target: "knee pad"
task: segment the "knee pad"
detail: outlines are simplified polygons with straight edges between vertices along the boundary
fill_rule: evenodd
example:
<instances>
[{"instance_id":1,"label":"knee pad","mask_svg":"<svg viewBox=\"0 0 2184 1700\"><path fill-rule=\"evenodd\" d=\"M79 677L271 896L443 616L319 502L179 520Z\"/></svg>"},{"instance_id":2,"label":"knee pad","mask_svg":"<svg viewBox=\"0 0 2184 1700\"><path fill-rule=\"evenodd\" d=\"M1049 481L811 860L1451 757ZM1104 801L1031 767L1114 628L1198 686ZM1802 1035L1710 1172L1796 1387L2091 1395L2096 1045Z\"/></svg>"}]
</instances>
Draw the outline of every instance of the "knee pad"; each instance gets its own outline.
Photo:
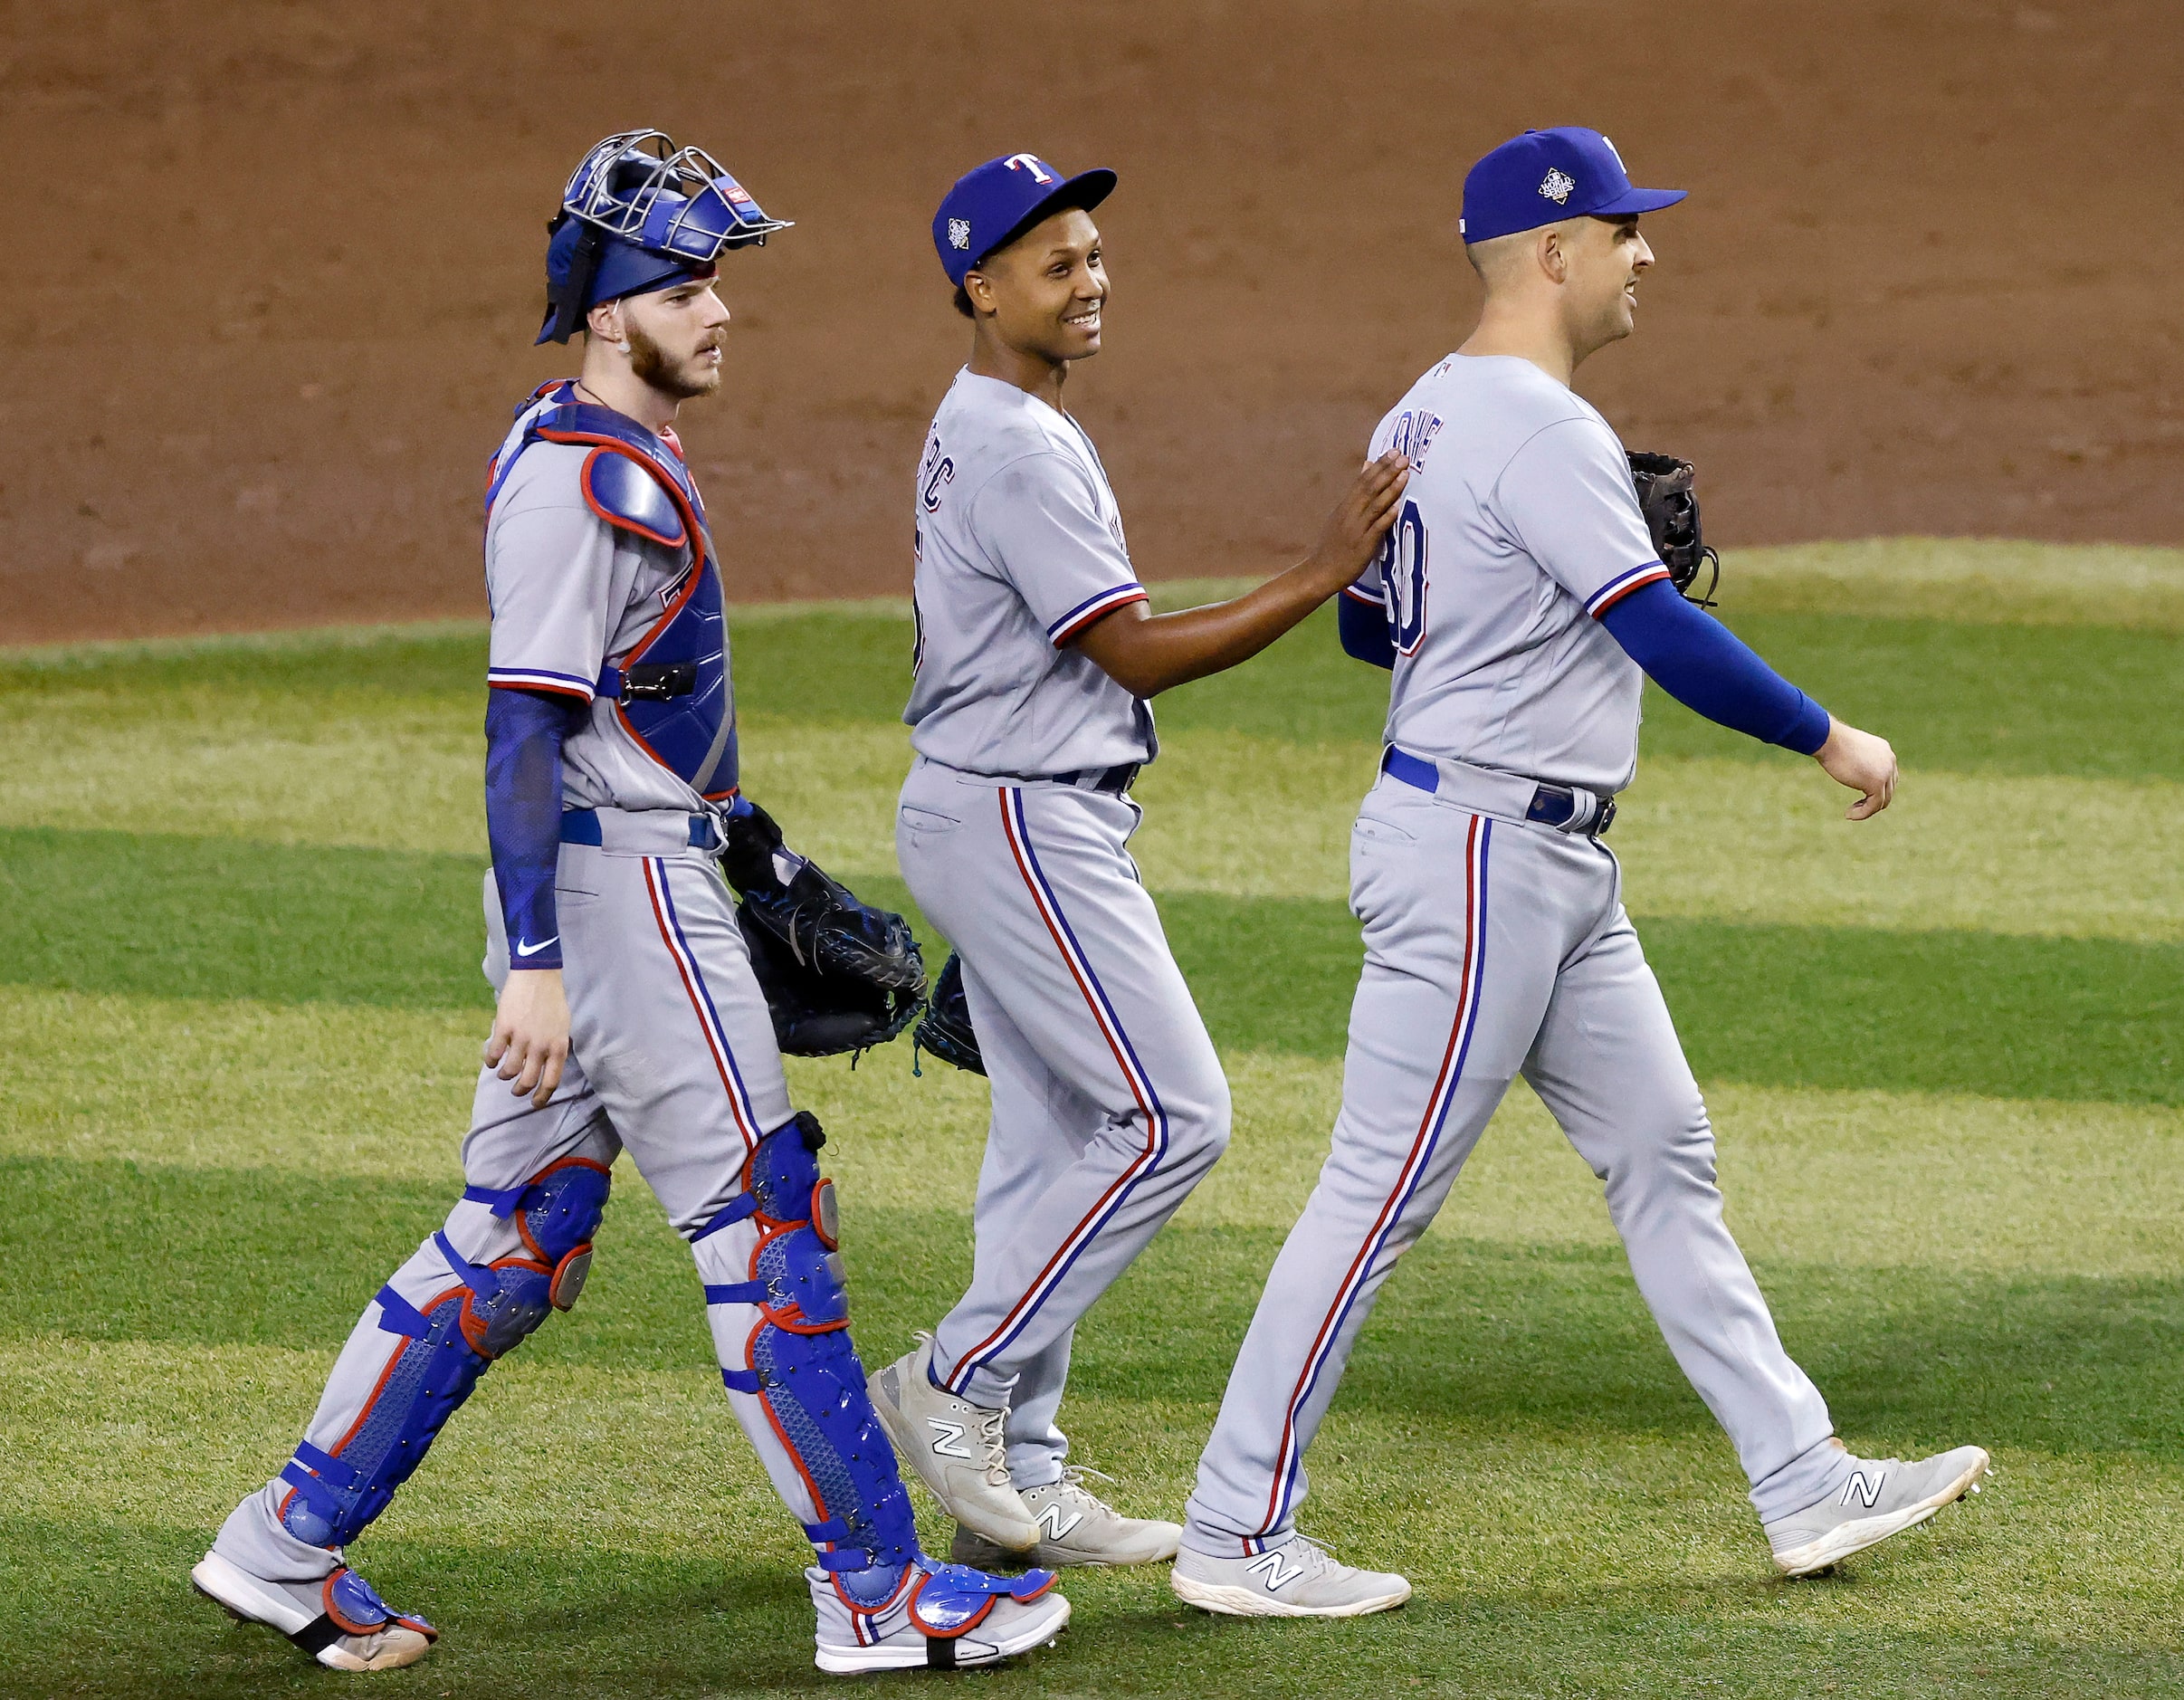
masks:
<instances>
[{"instance_id":1,"label":"knee pad","mask_svg":"<svg viewBox=\"0 0 2184 1700\"><path fill-rule=\"evenodd\" d=\"M747 1369L723 1369L723 1382L732 1390L759 1395L775 1432L794 1458L818 1506L821 1521L806 1526L824 1568L855 1605L875 1602L896 1586L902 1568L919 1556L911 1507L890 1445L871 1406L863 1369L848 1333L848 1311L832 1184L818 1173L816 1154L825 1134L807 1111L761 1141L745 1164L745 1191L695 1237L697 1240L733 1222L753 1218L758 1230L746 1282L706 1285L706 1303L752 1304L759 1313L746 1346Z\"/></svg>"},{"instance_id":2,"label":"knee pad","mask_svg":"<svg viewBox=\"0 0 2184 1700\"><path fill-rule=\"evenodd\" d=\"M408 1338L350 1432L330 1453L303 1441L280 1477L291 1487L279 1513L288 1533L313 1545L344 1546L379 1514L491 1363L537 1329L551 1309L569 1310L583 1288L610 1183L606 1165L572 1157L556 1162L523 1186L502 1192L467 1189L464 1199L490 1204L498 1217L513 1217L527 1255L472 1265L438 1231L433 1239L460 1283L418 1310L389 1285L377 1294L380 1329Z\"/></svg>"}]
</instances>

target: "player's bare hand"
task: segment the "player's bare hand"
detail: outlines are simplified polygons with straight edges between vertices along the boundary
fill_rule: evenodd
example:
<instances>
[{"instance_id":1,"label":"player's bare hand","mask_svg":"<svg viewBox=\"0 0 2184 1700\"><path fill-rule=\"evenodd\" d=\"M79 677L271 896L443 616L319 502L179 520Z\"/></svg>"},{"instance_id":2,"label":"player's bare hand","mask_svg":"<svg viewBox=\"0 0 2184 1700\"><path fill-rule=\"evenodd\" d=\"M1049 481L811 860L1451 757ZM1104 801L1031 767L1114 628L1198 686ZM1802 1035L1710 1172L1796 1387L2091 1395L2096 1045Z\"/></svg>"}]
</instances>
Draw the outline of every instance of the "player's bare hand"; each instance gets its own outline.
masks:
<instances>
[{"instance_id":1,"label":"player's bare hand","mask_svg":"<svg viewBox=\"0 0 2184 1700\"><path fill-rule=\"evenodd\" d=\"M495 1067L500 1078L512 1082L511 1092L514 1096L530 1096L534 1106L543 1108L560 1082L570 1046L570 1020L560 969L511 969L499 997L493 1028L482 1053L487 1065Z\"/></svg>"},{"instance_id":2,"label":"player's bare hand","mask_svg":"<svg viewBox=\"0 0 2184 1700\"><path fill-rule=\"evenodd\" d=\"M1860 799L1846 810L1846 818L1855 821L1866 819L1890 806L1900 775L1893 749L1885 740L1832 719L1829 736L1815 758L1826 772L1838 783L1861 793Z\"/></svg>"},{"instance_id":3,"label":"player's bare hand","mask_svg":"<svg viewBox=\"0 0 2184 1700\"><path fill-rule=\"evenodd\" d=\"M1352 582L1370 561L1397 515L1398 501L1410 475L1410 463L1400 453L1391 450L1364 465L1330 515L1310 563L1337 588Z\"/></svg>"}]
</instances>

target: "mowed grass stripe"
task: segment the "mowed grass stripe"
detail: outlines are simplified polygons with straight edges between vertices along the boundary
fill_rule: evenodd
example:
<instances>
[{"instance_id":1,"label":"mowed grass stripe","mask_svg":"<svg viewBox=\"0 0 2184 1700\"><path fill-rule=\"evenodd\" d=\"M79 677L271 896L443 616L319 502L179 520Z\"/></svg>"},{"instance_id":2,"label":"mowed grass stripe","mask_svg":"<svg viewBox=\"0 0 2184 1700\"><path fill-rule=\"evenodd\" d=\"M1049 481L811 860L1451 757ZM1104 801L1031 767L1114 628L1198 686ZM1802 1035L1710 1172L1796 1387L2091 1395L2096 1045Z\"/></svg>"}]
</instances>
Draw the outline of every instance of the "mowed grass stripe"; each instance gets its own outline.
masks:
<instances>
[{"instance_id":1,"label":"mowed grass stripe","mask_svg":"<svg viewBox=\"0 0 2184 1700\"><path fill-rule=\"evenodd\" d=\"M415 1185L428 1201L453 1197L484 1021L482 1014L205 1002L1 988L0 1155L153 1170L260 1170L268 1188L321 1178ZM2161 1107L1717 1084L1708 1090L1739 1237L1755 1255L1797 1262L1845 1256L1868 1265L2134 1277L2184 1269L2184 1115ZM953 1218L971 1208L988 1113L985 1083L930 1061L916 1074L901 1046L863 1059L790 1060L793 1094L832 1131L827 1155L853 1226L866 1204L918 1197ZM1231 1050L1223 1060L1235 1096L1235 1135L1225 1160L1185 1204L1178 1221L1199 1228L1288 1228L1317 1179L1341 1095L1340 1060ZM1613 1246L1598 1184L1527 1087L1514 1085L1444 1210L1437 1231L1512 1246ZM645 1214L642 1185L625 1169L616 1197Z\"/></svg>"},{"instance_id":2,"label":"mowed grass stripe","mask_svg":"<svg viewBox=\"0 0 2184 1700\"><path fill-rule=\"evenodd\" d=\"M2184 718L2176 713L2184 666L2184 635L2163 629L2043 626L1741 610L1731 601L1721 616L1789 675L1844 717L1891 735L1910 767L1957 770L2184 778ZM441 635L405 634L378 645L347 634L312 647L306 640L116 655L71 667L64 658L13 658L0 664L0 731L43 731L64 743L67 720L165 721L176 692L208 689L229 694L238 711L277 729L309 723L335 712L376 721L395 702L429 706L470 738L482 717L482 635L459 630ZM892 608L854 605L738 616L746 635L735 658L739 702L748 714L787 716L814 726L895 723L909 689L910 620ZM1304 744L1376 740L1387 710L1387 676L1342 654L1324 608L1254 664L1165 694L1157 713L1168 734L1226 729ZM1651 691L1645 751L1767 759L1766 750L1695 718Z\"/></svg>"},{"instance_id":3,"label":"mowed grass stripe","mask_svg":"<svg viewBox=\"0 0 2184 1700\"><path fill-rule=\"evenodd\" d=\"M2162 1103L2184 1103L2184 947L1945 931L1913 933L1665 919L1647 923L1645 938L1700 1076L1771 1084L1888 1088ZM0 917L0 983L201 998L438 1008L484 1008L490 993L477 969L482 912L478 864L466 858L246 845L223 840L16 830L0 833L0 858L10 901ZM1187 891L1162 899L1166 930L1217 1042L1227 1048L1339 1056L1362 952L1356 923L1343 904L1326 901L1237 898ZM867 899L917 915L899 879L861 878Z\"/></svg>"},{"instance_id":4,"label":"mowed grass stripe","mask_svg":"<svg viewBox=\"0 0 2184 1700\"><path fill-rule=\"evenodd\" d=\"M1 1231L0 1334L331 1351L347 1335L365 1299L446 1214L446 1191L412 1183L10 1158L0 1172L23 1217ZM2170 1372L2184 1345L2184 1275L2093 1276L1756 1258L1783 1337L1824 1389L1847 1432L1934 1437L1966 1425L1998 1444L2057 1454L2141 1451L2184 1462L2184 1389ZM1597 1434L1711 1433L1712 1420L1673 1365L1616 1245L1519 1245L1440 1231L1411 1251L1375 1315L1377 1335L1432 1343L1424 1352L1363 1351L1345 1390L1355 1405L1462 1428L1566 1423ZM1158 1395L1206 1407L1216 1403L1283 1231L1174 1226L1106 1297L1071 1376L1079 1400ZM522 1363L707 1374L713 1363L690 1256L636 1185L624 1187L601 1231L596 1289L524 1343ZM967 1212L861 1199L844 1240L863 1337L879 1351L939 1318L969 1278ZM1177 1293L1201 1295L1178 1315Z\"/></svg>"},{"instance_id":5,"label":"mowed grass stripe","mask_svg":"<svg viewBox=\"0 0 2184 1700\"><path fill-rule=\"evenodd\" d=\"M1403 1568L1420 1587L1405 1613L1356 1623L1242 1625L1176 1611L1158 1570L1072 1574L1079 1622L1061 1648L985 1679L1022 1694L1168 1695L1232 1686L1238 1660L1283 1672L1272 1692L1381 1695L1412 1672L1435 1692L1525 1695L1690 1691L1694 1680L1750 1695L1811 1692L1825 1676L1858 1694L2165 1692L2179 1667L2170 1619L2184 1521L2165 1461L2127 1453L2084 1456L2004 1447L1987 1498L1832 1581L1793 1590L1772 1583L1726 1447L1704 1422L1648 1434L1536 1416L1501 1425L1416 1418L1343 1398L1322 1437L1307 1519L1362 1559ZM448 1637L432 1668L436 1695L717 1693L725 1660L739 1694L810 1693L807 1618L793 1539L705 1376L526 1363L527 1348L498 1366L370 1537L370 1573L392 1596L431 1609ZM0 1346L0 1370L22 1396L7 1414L1 1481L33 1493L0 1521L0 1614L39 1638L0 1662L0 1694L142 1693L161 1681L212 1695L302 1689L311 1674L274 1638L233 1630L215 1613L145 1609L148 1579L180 1578L231 1500L272 1472L316 1391L319 1356L257 1347L87 1344L56 1354L49 1339ZM1130 1509L1172 1512L1187 1485L1209 1406L1108 1391L1072 1420L1084 1454L1125 1469ZM1391 1519L1381 1483L1432 1481ZM915 1489L929 1545L944 1543L948 1528ZM2042 1601L2036 1636L2024 1623L2027 1597ZM82 1411L104 1413L86 1447Z\"/></svg>"},{"instance_id":6,"label":"mowed grass stripe","mask_svg":"<svg viewBox=\"0 0 2184 1700\"><path fill-rule=\"evenodd\" d=\"M1968 928L2015 932L2184 941L2184 890L2170 846L2184 831L2184 786L2174 782L1913 772L1885 817L1857 828L1842 822L1842 794L1811 764L1779 752L1772 759L1651 759L1624 798L1613 842L1626 868L1626 901L1636 913L1831 925ZM128 823L135 831L485 856L477 729L408 706L375 722L347 712L294 724L238 713L202 692L159 725L98 726L61 715L25 741L41 754L0 772L0 826L102 829L116 825L115 797L129 797ZM1300 745L1244 732L1206 731L1174 735L1137 788L1149 814L1131 847L1154 890L1199 889L1242 896L1344 896L1350 834L1359 800L1374 779L1374 744ZM910 752L904 729L887 725L815 726L758 714L745 724L745 787L787 824L794 843L845 879L895 873L892 815Z\"/></svg>"}]
</instances>

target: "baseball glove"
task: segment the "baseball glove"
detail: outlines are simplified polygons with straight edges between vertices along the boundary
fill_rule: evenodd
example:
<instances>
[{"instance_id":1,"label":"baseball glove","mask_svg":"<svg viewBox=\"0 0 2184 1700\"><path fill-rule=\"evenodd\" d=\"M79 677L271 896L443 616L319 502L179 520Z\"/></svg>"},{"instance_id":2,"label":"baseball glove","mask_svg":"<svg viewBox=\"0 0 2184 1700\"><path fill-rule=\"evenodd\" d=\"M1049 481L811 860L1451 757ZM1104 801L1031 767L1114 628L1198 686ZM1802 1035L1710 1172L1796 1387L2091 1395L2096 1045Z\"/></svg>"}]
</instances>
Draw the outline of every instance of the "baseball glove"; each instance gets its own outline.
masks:
<instances>
[{"instance_id":1,"label":"baseball glove","mask_svg":"<svg viewBox=\"0 0 2184 1700\"><path fill-rule=\"evenodd\" d=\"M1653 544L1678 592L1701 607L1712 607L1721 568L1717 552L1703 544L1699 505L1694 493L1695 466L1673 455L1626 451L1634 483ZM1694 595L1692 588L1702 563L1710 568L1709 583L1703 591Z\"/></svg>"},{"instance_id":2,"label":"baseball glove","mask_svg":"<svg viewBox=\"0 0 2184 1700\"><path fill-rule=\"evenodd\" d=\"M983 1076L986 1071L962 982L959 957L952 952L935 983L928 1008L913 1034L913 1058L917 1051L924 1050L954 1065Z\"/></svg>"},{"instance_id":3,"label":"baseball glove","mask_svg":"<svg viewBox=\"0 0 2184 1700\"><path fill-rule=\"evenodd\" d=\"M763 809L747 803L747 810L726 820L722 872L741 898L737 917L769 1010L779 1046L787 1054L815 1056L860 1052L895 1038L910 1025L922 1004L926 985L921 952L907 922L899 914L868 906L812 863L785 849L779 827Z\"/></svg>"}]
</instances>

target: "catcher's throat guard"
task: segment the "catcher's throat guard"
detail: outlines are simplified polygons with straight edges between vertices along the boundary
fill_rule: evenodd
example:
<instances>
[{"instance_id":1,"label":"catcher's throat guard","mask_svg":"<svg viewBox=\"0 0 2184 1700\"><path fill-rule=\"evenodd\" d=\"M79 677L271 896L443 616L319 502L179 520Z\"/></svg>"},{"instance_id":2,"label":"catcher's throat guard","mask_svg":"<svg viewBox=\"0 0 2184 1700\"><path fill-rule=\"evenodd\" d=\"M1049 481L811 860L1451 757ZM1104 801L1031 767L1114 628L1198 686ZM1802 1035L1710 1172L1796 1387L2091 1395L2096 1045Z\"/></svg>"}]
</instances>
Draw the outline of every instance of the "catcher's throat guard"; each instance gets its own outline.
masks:
<instances>
[{"instance_id":1,"label":"catcher's throat guard","mask_svg":"<svg viewBox=\"0 0 2184 1700\"><path fill-rule=\"evenodd\" d=\"M606 138L589 150L566 186L562 205L548 226L548 307L539 341L567 342L594 304L667 286L682 277L705 273L726 249L763 244L768 234L791 226L791 221L770 218L727 169L700 148L677 145L659 129L639 129Z\"/></svg>"},{"instance_id":2,"label":"catcher's throat guard","mask_svg":"<svg viewBox=\"0 0 2184 1700\"><path fill-rule=\"evenodd\" d=\"M1694 490L1696 472L1693 463L1670 454L1626 451L1634 484L1652 541L1677 592L1701 607L1714 607L1720 572L1719 553L1703 544L1699 507ZM1706 588L1694 594L1693 587L1702 564L1711 568Z\"/></svg>"},{"instance_id":3,"label":"catcher's throat guard","mask_svg":"<svg viewBox=\"0 0 2184 1700\"><path fill-rule=\"evenodd\" d=\"M736 723L724 597L701 495L676 452L660 438L614 409L578 402L573 385L557 382L538 392L524 406L491 469L487 517L521 453L538 442L592 446L578 480L589 511L611 526L653 544L690 547L692 559L659 618L617 664L606 667L595 687L598 696L613 702L623 726L644 752L710 801L723 801L734 794L739 780Z\"/></svg>"}]
</instances>

